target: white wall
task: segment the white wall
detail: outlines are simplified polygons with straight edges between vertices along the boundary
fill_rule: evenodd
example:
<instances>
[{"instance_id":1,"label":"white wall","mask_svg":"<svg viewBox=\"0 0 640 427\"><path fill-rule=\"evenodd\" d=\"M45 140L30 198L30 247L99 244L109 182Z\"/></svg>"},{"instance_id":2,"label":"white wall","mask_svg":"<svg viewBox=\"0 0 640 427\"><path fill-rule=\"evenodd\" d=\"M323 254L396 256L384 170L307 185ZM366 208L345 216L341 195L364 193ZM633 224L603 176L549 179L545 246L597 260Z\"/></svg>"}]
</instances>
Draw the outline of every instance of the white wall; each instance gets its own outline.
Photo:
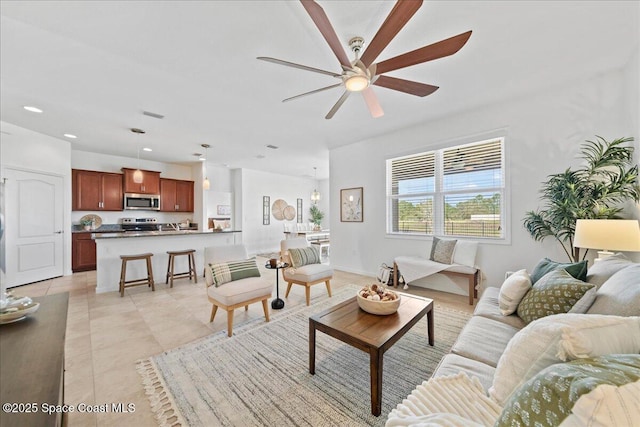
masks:
<instances>
[{"instance_id":1,"label":"white wall","mask_svg":"<svg viewBox=\"0 0 640 427\"><path fill-rule=\"evenodd\" d=\"M287 223L295 225L296 221L278 221L270 214L270 225L263 225L262 207L263 203L263 196L270 196L270 205L278 199L282 199L295 208L298 197L303 200L303 222L309 222L310 194L316 186L316 181L312 178L299 178L283 175L246 169L237 170L237 179L242 182L236 184L234 191L241 199L241 210L240 215L242 227L243 242L250 254L279 252L280 241L284 238L284 224Z\"/></svg>"},{"instance_id":2,"label":"white wall","mask_svg":"<svg viewBox=\"0 0 640 427\"><path fill-rule=\"evenodd\" d=\"M608 73L506 102L467 112L332 150L330 156L331 229L332 233L331 261L334 268L365 274L374 275L381 262L390 263L398 255L427 255L431 244L430 239L393 238L386 235L385 160L399 155L426 150L484 137L501 129L506 131L506 161L510 194L511 240L500 244L481 243L477 262L488 279L487 285L500 286L505 271L521 268L531 268L544 256L559 260L567 259L560 247L550 240L540 243L533 240L522 226L522 220L527 210L535 210L540 206L539 195L540 184L549 175L580 163L576 158L581 142L599 135L609 139L625 136L639 137L637 119L631 120L627 109L630 104L628 96L638 97L638 92L629 95L628 86L638 88L637 82L628 81L638 78L626 69ZM339 189L364 186L364 223L341 223L339 216Z\"/></svg>"},{"instance_id":3,"label":"white wall","mask_svg":"<svg viewBox=\"0 0 640 427\"><path fill-rule=\"evenodd\" d=\"M64 229L70 231L71 218L71 168L70 157L71 147L69 142L37 133L2 121L1 125L3 132L0 136L0 175L4 176L4 169L8 167L36 172L58 175L62 177L64 186L63 201L64 210L63 217L64 224L70 224ZM65 275L71 274L71 233L67 231L64 235L63 253L64 271ZM12 227L12 224L6 224L5 227ZM0 256L4 258L4 251Z\"/></svg>"}]
</instances>

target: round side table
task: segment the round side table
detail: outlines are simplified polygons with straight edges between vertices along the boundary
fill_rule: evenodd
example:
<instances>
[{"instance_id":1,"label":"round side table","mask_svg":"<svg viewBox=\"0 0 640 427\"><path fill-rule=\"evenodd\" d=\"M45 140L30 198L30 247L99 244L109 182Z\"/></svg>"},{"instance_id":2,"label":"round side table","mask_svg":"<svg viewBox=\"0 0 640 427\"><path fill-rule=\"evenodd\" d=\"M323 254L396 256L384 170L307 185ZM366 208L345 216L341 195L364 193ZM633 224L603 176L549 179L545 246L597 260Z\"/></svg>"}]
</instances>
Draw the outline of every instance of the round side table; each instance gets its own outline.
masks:
<instances>
[{"instance_id":1,"label":"round side table","mask_svg":"<svg viewBox=\"0 0 640 427\"><path fill-rule=\"evenodd\" d=\"M272 309L276 309L278 310L284 308L284 300L280 299L279 294L279 281L278 270L289 267L288 263L281 264L273 268L268 262L265 266L267 269L271 269L275 270L276 276L276 299L272 300L271 305Z\"/></svg>"}]
</instances>

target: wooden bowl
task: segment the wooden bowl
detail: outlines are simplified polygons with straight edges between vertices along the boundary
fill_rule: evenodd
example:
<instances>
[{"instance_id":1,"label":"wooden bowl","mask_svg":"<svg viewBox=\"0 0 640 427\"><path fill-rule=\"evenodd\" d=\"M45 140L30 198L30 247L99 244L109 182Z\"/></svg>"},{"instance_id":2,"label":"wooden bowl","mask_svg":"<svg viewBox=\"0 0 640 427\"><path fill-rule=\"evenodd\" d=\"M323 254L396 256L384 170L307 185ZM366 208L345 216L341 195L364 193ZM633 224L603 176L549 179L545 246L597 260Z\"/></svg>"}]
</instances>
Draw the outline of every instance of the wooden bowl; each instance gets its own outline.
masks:
<instances>
[{"instance_id":1,"label":"wooden bowl","mask_svg":"<svg viewBox=\"0 0 640 427\"><path fill-rule=\"evenodd\" d=\"M375 301L364 298L358 293L357 296L357 302L361 309L368 313L378 315L387 315L395 313L397 311L400 304L400 295L396 300L388 301Z\"/></svg>"}]
</instances>

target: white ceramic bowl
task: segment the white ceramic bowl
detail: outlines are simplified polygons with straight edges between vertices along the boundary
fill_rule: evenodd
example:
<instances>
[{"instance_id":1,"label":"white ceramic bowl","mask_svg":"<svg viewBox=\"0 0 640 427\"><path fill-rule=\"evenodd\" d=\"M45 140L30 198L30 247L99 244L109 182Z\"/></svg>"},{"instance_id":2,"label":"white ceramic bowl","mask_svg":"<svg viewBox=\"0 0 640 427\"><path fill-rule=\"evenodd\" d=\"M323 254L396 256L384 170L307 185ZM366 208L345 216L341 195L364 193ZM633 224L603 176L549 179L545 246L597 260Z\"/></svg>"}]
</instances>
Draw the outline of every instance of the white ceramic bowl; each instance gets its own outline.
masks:
<instances>
[{"instance_id":1,"label":"white ceramic bowl","mask_svg":"<svg viewBox=\"0 0 640 427\"><path fill-rule=\"evenodd\" d=\"M375 301L364 298L358 293L357 296L357 301L361 309L371 314L380 315L387 315L395 313L397 311L400 304L400 294L396 300L388 301Z\"/></svg>"}]
</instances>

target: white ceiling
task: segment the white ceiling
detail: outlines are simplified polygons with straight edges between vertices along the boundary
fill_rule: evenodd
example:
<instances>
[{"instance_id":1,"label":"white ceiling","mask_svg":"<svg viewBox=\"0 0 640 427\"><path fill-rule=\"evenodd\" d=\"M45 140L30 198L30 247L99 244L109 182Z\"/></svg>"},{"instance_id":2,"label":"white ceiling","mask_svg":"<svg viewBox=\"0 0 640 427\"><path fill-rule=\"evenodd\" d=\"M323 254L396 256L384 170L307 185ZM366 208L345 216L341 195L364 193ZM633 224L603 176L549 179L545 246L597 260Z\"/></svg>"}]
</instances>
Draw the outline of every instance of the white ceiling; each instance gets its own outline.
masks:
<instances>
[{"instance_id":1,"label":"white ceiling","mask_svg":"<svg viewBox=\"0 0 640 427\"><path fill-rule=\"evenodd\" d=\"M337 88L283 104L282 99L335 83L334 78L256 60L256 56L269 56L339 73L339 63L298 1L1 1L1 120L57 138L68 132L79 136L72 143L73 149L135 158L138 141L154 150L140 155L145 159L175 163L196 162L193 153L204 151L199 144L210 143L209 164L313 176L313 167L318 167L318 178L328 177L328 150L418 123L522 95L623 66L628 61L639 40L639 3L635 1L427 1L377 59L382 60L472 29L470 40L458 54L388 74L441 87L435 94L422 98L374 87L386 115L372 119L360 94L353 94L330 121L323 118L343 92ZM319 1L342 42L358 34L369 41L393 6L393 1ZM25 112L23 105L36 105L44 110L43 115ZM142 115L143 110L165 115L161 121ZM128 130L133 127L143 128L147 135L137 137ZM277 145L278 151L267 148L268 144Z\"/></svg>"}]
</instances>

